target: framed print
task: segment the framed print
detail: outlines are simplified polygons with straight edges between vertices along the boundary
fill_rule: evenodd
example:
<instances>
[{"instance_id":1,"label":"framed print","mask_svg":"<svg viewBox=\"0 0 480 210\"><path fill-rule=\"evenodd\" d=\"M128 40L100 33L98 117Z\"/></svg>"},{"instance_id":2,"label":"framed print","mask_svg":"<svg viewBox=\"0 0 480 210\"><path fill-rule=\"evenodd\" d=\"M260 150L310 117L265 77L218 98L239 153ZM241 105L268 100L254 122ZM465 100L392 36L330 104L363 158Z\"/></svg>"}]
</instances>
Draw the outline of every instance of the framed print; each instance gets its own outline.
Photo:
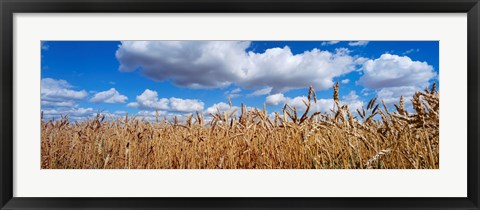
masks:
<instances>
[{"instance_id":1,"label":"framed print","mask_svg":"<svg viewBox=\"0 0 480 210\"><path fill-rule=\"evenodd\" d=\"M276 209L368 209L375 208L408 209L478 209L478 55L478 0L458 1L344 1L332 2L317 0L300 2L272 0L250 2L192 1L40 1L2 1L1 66L1 205L2 209L117 209Z\"/></svg>"}]
</instances>

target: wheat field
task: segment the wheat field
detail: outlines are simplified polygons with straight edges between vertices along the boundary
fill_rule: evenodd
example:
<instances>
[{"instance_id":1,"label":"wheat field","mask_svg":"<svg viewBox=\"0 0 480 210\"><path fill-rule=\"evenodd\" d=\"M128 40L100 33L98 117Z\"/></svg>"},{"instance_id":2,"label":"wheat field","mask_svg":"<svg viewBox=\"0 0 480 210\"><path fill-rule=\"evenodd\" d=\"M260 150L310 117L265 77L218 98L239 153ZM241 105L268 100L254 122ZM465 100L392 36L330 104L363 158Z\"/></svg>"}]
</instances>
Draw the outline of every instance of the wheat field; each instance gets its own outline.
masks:
<instances>
[{"instance_id":1,"label":"wheat field","mask_svg":"<svg viewBox=\"0 0 480 210\"><path fill-rule=\"evenodd\" d=\"M285 105L282 111L271 117L265 109L247 109L244 104L239 110L228 112L218 112L209 116L197 113L184 118L176 118L169 120L157 115L156 119L148 120L127 114L119 119L102 113L89 120L71 122L66 115L58 120L41 120L41 169L48 169L439 169L439 93L435 84L421 92L416 92L407 103L402 96L392 110L382 101L373 98L360 110L350 110L349 106L339 101L339 83L334 86L333 99L336 105L329 113L309 112L311 105L317 100L315 91L311 87L308 96L308 101L304 101L307 111L299 113L296 108Z\"/></svg>"}]
</instances>

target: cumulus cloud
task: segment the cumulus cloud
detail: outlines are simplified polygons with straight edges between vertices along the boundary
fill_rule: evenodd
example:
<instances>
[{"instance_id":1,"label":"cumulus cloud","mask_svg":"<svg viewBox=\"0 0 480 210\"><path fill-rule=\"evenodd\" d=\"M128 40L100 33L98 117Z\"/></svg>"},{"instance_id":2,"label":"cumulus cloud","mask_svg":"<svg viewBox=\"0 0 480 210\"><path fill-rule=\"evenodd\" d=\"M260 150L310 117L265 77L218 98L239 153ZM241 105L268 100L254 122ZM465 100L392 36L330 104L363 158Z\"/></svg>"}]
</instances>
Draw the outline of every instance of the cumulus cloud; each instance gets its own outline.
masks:
<instances>
[{"instance_id":1,"label":"cumulus cloud","mask_svg":"<svg viewBox=\"0 0 480 210\"><path fill-rule=\"evenodd\" d=\"M111 88L111 89L97 93L90 99L91 102L98 103L124 103L129 99L125 96L120 94L115 88Z\"/></svg>"},{"instance_id":2,"label":"cumulus cloud","mask_svg":"<svg viewBox=\"0 0 480 210\"><path fill-rule=\"evenodd\" d=\"M167 116L167 111L149 111L144 110L137 112L135 115L147 120L152 121L157 119L157 112L158 114L159 120L163 119L162 118Z\"/></svg>"},{"instance_id":3,"label":"cumulus cloud","mask_svg":"<svg viewBox=\"0 0 480 210\"><path fill-rule=\"evenodd\" d=\"M420 89L420 87L410 86L403 86L401 87L394 87L384 88L377 91L377 95L379 99L384 101L387 104L399 103L400 97L403 96L408 100L414 95L414 93Z\"/></svg>"},{"instance_id":4,"label":"cumulus cloud","mask_svg":"<svg viewBox=\"0 0 480 210\"><path fill-rule=\"evenodd\" d=\"M351 81L348 79L344 79L340 81L342 82L340 83L345 84L347 84Z\"/></svg>"},{"instance_id":5,"label":"cumulus cloud","mask_svg":"<svg viewBox=\"0 0 480 210\"><path fill-rule=\"evenodd\" d=\"M294 107L299 111L305 111L306 109L306 105L305 107L304 101L308 103L308 98L305 96L299 96L294 98L286 97L281 93L277 93L279 94L275 94L267 96L266 101L266 105L276 106L280 105L287 104L292 107ZM312 102L311 105L310 111L316 112L314 111L326 112L328 111L334 107L334 103L333 99L319 99L318 98L317 103Z\"/></svg>"},{"instance_id":6,"label":"cumulus cloud","mask_svg":"<svg viewBox=\"0 0 480 210\"><path fill-rule=\"evenodd\" d=\"M183 99L171 97L169 101L170 101L170 111L185 112L192 112L199 111L203 110L204 106L204 103L199 100L195 99Z\"/></svg>"},{"instance_id":7,"label":"cumulus cloud","mask_svg":"<svg viewBox=\"0 0 480 210\"><path fill-rule=\"evenodd\" d=\"M349 42L348 45L351 46L364 46L368 44L370 42L368 41L351 41L353 42Z\"/></svg>"},{"instance_id":8,"label":"cumulus cloud","mask_svg":"<svg viewBox=\"0 0 480 210\"><path fill-rule=\"evenodd\" d=\"M195 99L184 99L172 97L168 99L169 98L158 98L158 92L146 89L142 94L136 97L136 102L133 102L126 105L129 107L134 107L139 109L148 110L160 110L178 112L189 112L202 111L204 107L204 103L202 101Z\"/></svg>"},{"instance_id":9,"label":"cumulus cloud","mask_svg":"<svg viewBox=\"0 0 480 210\"><path fill-rule=\"evenodd\" d=\"M173 122L175 117L179 121L184 123L187 118L187 117L192 115L192 113L175 113L164 111L157 111L158 113L158 120L162 122L165 118L168 121ZM149 111L144 110L140 111L135 114L133 114L141 119L153 122L157 120L157 113L154 111ZM208 117L204 118L207 119Z\"/></svg>"},{"instance_id":10,"label":"cumulus cloud","mask_svg":"<svg viewBox=\"0 0 480 210\"><path fill-rule=\"evenodd\" d=\"M77 101L81 100L87 97L88 93L84 90L75 90L75 87L66 81L49 78L45 78L41 80L41 109L45 120L56 119L60 119L61 115L65 116L68 115L70 119L75 120L81 120L87 117L94 116L96 113L93 108L84 108L78 106Z\"/></svg>"},{"instance_id":11,"label":"cumulus cloud","mask_svg":"<svg viewBox=\"0 0 480 210\"><path fill-rule=\"evenodd\" d=\"M373 60L369 60L364 63L362 68L364 73L359 79L358 84L362 85L368 89L375 91L379 99L388 104L397 103L402 95L408 99L417 91L422 89L428 86L430 80L434 79L437 75L432 66L425 62L415 61L411 60L408 56L399 56L386 53L382 55L378 58Z\"/></svg>"},{"instance_id":12,"label":"cumulus cloud","mask_svg":"<svg viewBox=\"0 0 480 210\"><path fill-rule=\"evenodd\" d=\"M349 55L347 49L337 49L334 53L327 51L323 51L316 49L299 54L293 55L289 47L281 48L274 48L266 50L264 53L257 53L249 52L250 65L241 84L248 88L253 88L259 86L266 87L271 87L273 93L283 92L292 89L304 88L310 85L319 90L324 90L330 88L333 84L333 78L337 77L355 70L355 58Z\"/></svg>"},{"instance_id":13,"label":"cumulus cloud","mask_svg":"<svg viewBox=\"0 0 480 210\"><path fill-rule=\"evenodd\" d=\"M42 108L43 116L44 120L56 119L60 119L62 115L63 116L67 116L68 114L69 119L76 120L81 120L85 119L89 117L93 117L98 113L92 108L71 107L57 107L55 108Z\"/></svg>"},{"instance_id":14,"label":"cumulus cloud","mask_svg":"<svg viewBox=\"0 0 480 210\"><path fill-rule=\"evenodd\" d=\"M230 107L230 105L226 103L222 102L220 102L208 107L205 111L205 113L210 114L214 114L218 112L219 110L222 113L226 111L227 112L229 113L235 110L238 111L239 111L239 107L235 106Z\"/></svg>"},{"instance_id":15,"label":"cumulus cloud","mask_svg":"<svg viewBox=\"0 0 480 210\"><path fill-rule=\"evenodd\" d=\"M135 102L131 102L127 104L127 107L138 108L139 107L139 103Z\"/></svg>"},{"instance_id":16,"label":"cumulus cloud","mask_svg":"<svg viewBox=\"0 0 480 210\"><path fill-rule=\"evenodd\" d=\"M87 92L84 90L78 91L72 90L73 86L68 83L67 81L63 80L57 80L50 78L45 78L41 80L41 93L42 99L72 99L77 100L85 98L87 96Z\"/></svg>"},{"instance_id":17,"label":"cumulus cloud","mask_svg":"<svg viewBox=\"0 0 480 210\"><path fill-rule=\"evenodd\" d=\"M266 97L266 104L269 105L273 106L277 106L283 103L284 104L288 101L286 97L281 93L277 93L277 94L270 95Z\"/></svg>"},{"instance_id":18,"label":"cumulus cloud","mask_svg":"<svg viewBox=\"0 0 480 210\"><path fill-rule=\"evenodd\" d=\"M165 98L159 99L158 97L158 93L155 91L151 91L153 90L146 89L142 94L136 97L136 102L129 103L127 106L129 107L133 107L141 109L166 110L170 109L169 108L169 100Z\"/></svg>"},{"instance_id":19,"label":"cumulus cloud","mask_svg":"<svg viewBox=\"0 0 480 210\"><path fill-rule=\"evenodd\" d=\"M240 41L124 41L115 54L120 63L119 70L129 72L138 70L147 77L157 81L163 81L168 80L178 86L194 88L214 88L225 87L232 84L249 89L255 89L269 87L276 93L294 89L307 87L311 85L320 90L330 88L333 84L333 78L353 71L358 63L356 58L349 55L349 51L345 49L338 49L334 52L315 49L294 55L288 46L281 48L271 48L262 53L246 52L246 49L250 46L250 42Z\"/></svg>"},{"instance_id":20,"label":"cumulus cloud","mask_svg":"<svg viewBox=\"0 0 480 210\"><path fill-rule=\"evenodd\" d=\"M356 91L350 91L348 95L342 97L343 100L341 102L345 104L348 104L349 107L352 111L357 109L361 110L364 104L363 100L356 94Z\"/></svg>"},{"instance_id":21,"label":"cumulus cloud","mask_svg":"<svg viewBox=\"0 0 480 210\"><path fill-rule=\"evenodd\" d=\"M363 71L364 75L359 79L359 83L367 88L374 89L408 86L419 86L423 87L428 85L428 81L434 78L436 74L432 66L425 62L413 61L407 56L401 56L389 54L383 54L380 58L366 61L363 65Z\"/></svg>"},{"instance_id":22,"label":"cumulus cloud","mask_svg":"<svg viewBox=\"0 0 480 210\"><path fill-rule=\"evenodd\" d=\"M306 111L306 106L304 101L308 103L308 98L305 96L299 96L292 98L284 96L281 92L277 94L269 95L266 99L266 105L276 106L280 105L287 104L292 107L294 107L299 111ZM311 106L310 111L315 112L327 112L334 108L334 99L317 99L317 103L311 102ZM341 104L348 104L350 109L354 110L363 106L363 102L360 98L355 91L351 91L347 96L342 97Z\"/></svg>"},{"instance_id":23,"label":"cumulus cloud","mask_svg":"<svg viewBox=\"0 0 480 210\"><path fill-rule=\"evenodd\" d=\"M75 101L83 99L89 94L84 90L80 90L78 91L73 89L74 87L65 80L58 80L50 78L45 78L41 80L41 101L42 107L73 107L77 105Z\"/></svg>"},{"instance_id":24,"label":"cumulus cloud","mask_svg":"<svg viewBox=\"0 0 480 210\"><path fill-rule=\"evenodd\" d=\"M123 41L116 53L116 56L120 63L120 70L128 72L140 69L145 76L157 81L171 80L175 85L196 88L226 87L237 78L241 76L242 70L240 66L246 61L245 49L249 47L250 42L240 41L137 41Z\"/></svg>"},{"instance_id":25,"label":"cumulus cloud","mask_svg":"<svg viewBox=\"0 0 480 210\"><path fill-rule=\"evenodd\" d=\"M237 106L234 106L230 107L230 105L226 103L222 102L221 102L214 104L206 109L204 112L205 116L206 114L206 120L207 118L210 120L212 119L210 114L214 114L218 113L219 110L222 114L225 112L230 113L234 112L235 115L238 116L241 114L241 107ZM247 106L246 105L246 110L249 111L256 109L255 107Z\"/></svg>"},{"instance_id":26,"label":"cumulus cloud","mask_svg":"<svg viewBox=\"0 0 480 210\"><path fill-rule=\"evenodd\" d=\"M70 109L66 109L62 110L63 109L57 110L52 110L54 109L49 110L45 110L44 113L45 115L62 114L62 113L71 115L72 116L83 116L86 114L91 114L94 112L93 108L74 108Z\"/></svg>"}]
</instances>

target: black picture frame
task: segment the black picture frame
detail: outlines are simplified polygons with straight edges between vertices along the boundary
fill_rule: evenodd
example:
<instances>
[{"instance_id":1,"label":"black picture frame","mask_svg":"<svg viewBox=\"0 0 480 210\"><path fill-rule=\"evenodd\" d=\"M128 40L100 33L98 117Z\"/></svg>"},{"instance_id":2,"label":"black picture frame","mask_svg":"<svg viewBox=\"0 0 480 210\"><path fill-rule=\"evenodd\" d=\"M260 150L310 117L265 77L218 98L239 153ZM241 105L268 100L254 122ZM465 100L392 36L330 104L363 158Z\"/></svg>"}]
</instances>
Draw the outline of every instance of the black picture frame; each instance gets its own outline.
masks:
<instances>
[{"instance_id":1,"label":"black picture frame","mask_svg":"<svg viewBox=\"0 0 480 210\"><path fill-rule=\"evenodd\" d=\"M478 140L480 131L478 122L479 118L479 55L479 20L480 6L478 0L338 0L334 1L328 0L233 0L229 1L213 0L89 0L82 1L75 0L0 0L1 16L1 44L1 54L0 58L1 68L0 98L1 102L0 123L1 142L0 147L0 184L1 188L0 197L0 203L1 209L158 209L389 209L479 209L479 147ZM13 14L18 13L158 13L200 13L204 12L221 13L276 13L280 12L297 13L421 13L467 13L468 23L468 152L468 180L467 197L463 198L312 198L39 198L13 197L13 120L13 112L15 108L13 102Z\"/></svg>"}]
</instances>

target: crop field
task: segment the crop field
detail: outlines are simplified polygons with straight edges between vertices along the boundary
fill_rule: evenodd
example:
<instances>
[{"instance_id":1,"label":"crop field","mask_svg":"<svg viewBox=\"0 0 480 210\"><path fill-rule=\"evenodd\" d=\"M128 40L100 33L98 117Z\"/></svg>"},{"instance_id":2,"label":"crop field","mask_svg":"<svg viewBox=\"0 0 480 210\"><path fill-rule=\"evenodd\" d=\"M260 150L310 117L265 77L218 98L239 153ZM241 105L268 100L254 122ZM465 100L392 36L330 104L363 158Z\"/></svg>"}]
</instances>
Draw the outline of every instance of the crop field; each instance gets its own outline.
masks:
<instances>
[{"instance_id":1,"label":"crop field","mask_svg":"<svg viewBox=\"0 0 480 210\"><path fill-rule=\"evenodd\" d=\"M407 103L402 96L393 110L389 110L384 103L373 98L362 110L350 110L348 105L341 104L338 98L339 83L334 86L333 98L336 106L329 113L309 112L311 104L317 102L315 91L311 87L308 96L308 101L304 101L306 108L305 113L298 113L295 107L285 105L281 113L276 112L274 117L268 115L265 109L247 109L245 105L239 110L228 112L220 112L210 115L210 121L201 112L181 119L168 120L159 116L153 121L131 116L116 118L101 113L89 120L71 122L66 115L58 120L42 121L41 146L41 168L46 169L439 169L439 93L435 85L421 92L416 92L408 103L411 103L411 113L405 108Z\"/></svg>"}]
</instances>

